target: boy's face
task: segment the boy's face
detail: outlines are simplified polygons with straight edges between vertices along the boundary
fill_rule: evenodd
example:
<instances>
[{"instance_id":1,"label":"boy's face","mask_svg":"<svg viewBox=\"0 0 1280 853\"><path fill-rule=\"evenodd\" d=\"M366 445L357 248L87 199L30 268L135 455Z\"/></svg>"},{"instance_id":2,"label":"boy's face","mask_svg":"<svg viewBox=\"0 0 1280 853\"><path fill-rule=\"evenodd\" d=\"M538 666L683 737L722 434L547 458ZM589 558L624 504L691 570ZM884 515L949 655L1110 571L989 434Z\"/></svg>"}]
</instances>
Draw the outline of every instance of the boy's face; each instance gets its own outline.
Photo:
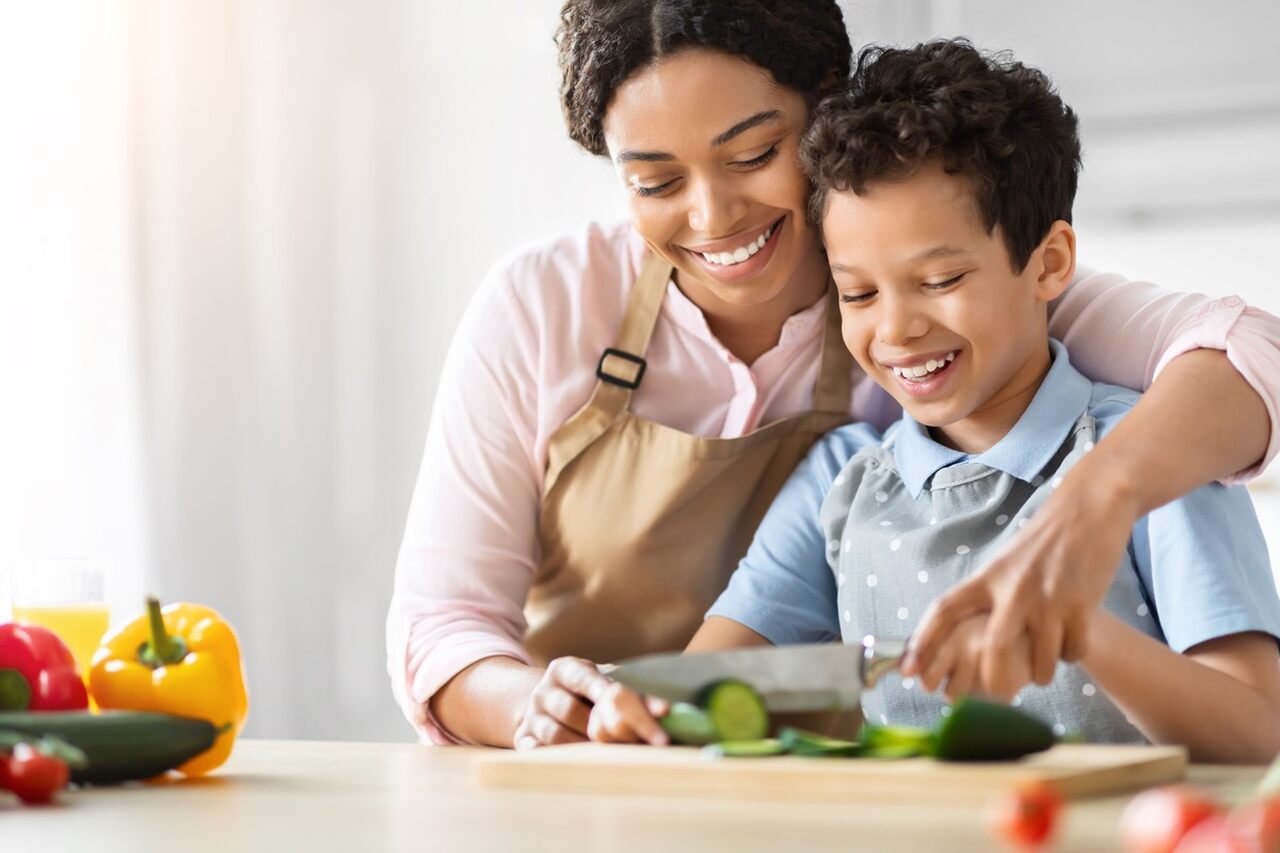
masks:
<instances>
[{"instance_id":1,"label":"boy's face","mask_svg":"<svg viewBox=\"0 0 1280 853\"><path fill-rule=\"evenodd\" d=\"M1025 397L1028 402L1048 365L1046 301L1061 291L1045 285L1041 260L1044 245L1037 249L1021 274L1014 274L999 227L987 234L968 178L947 174L938 163L929 163L908 178L872 183L863 196L848 192L830 192L822 228L840 299L844 342L864 370L922 424L943 428L987 416L999 421ZM1002 428L1007 430L1022 412L1019 408Z\"/></svg>"}]
</instances>

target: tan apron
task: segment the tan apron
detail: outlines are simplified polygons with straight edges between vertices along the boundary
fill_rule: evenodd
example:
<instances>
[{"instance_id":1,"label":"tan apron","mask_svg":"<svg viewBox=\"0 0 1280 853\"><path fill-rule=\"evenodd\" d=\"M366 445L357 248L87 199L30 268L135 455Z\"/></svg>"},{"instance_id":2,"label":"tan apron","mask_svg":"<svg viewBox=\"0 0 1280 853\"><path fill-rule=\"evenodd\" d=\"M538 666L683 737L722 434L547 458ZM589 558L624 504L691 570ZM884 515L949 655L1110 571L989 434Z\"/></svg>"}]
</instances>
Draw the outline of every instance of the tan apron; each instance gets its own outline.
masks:
<instances>
[{"instance_id":1,"label":"tan apron","mask_svg":"<svg viewBox=\"0 0 1280 853\"><path fill-rule=\"evenodd\" d=\"M525 609L528 626L526 648L539 663L568 654L606 663L645 653L683 649L702 622L706 611L723 590L774 496L818 437L849 420L852 360L841 339L839 312L833 298L828 310L813 410L733 439L697 437L636 416L629 409L632 390L643 380L644 358L673 268L658 256L649 256L633 288L615 347L605 351L597 368L598 380L590 400L551 436L539 523L542 556Z\"/></svg>"}]
</instances>

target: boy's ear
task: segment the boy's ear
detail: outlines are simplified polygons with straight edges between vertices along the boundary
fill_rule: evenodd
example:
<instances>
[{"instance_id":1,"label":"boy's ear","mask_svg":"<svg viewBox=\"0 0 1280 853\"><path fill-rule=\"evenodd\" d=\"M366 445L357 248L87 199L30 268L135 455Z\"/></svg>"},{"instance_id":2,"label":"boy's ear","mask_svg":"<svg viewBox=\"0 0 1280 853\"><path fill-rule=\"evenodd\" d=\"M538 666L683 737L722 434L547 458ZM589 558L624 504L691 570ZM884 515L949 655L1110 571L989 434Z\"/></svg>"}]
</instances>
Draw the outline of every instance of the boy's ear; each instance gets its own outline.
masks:
<instances>
[{"instance_id":1,"label":"boy's ear","mask_svg":"<svg viewBox=\"0 0 1280 853\"><path fill-rule=\"evenodd\" d=\"M1061 295L1071 283L1075 271L1076 239L1072 225L1059 219L1053 223L1035 255L1038 260L1039 268L1036 285L1036 294L1038 299L1049 302Z\"/></svg>"}]
</instances>

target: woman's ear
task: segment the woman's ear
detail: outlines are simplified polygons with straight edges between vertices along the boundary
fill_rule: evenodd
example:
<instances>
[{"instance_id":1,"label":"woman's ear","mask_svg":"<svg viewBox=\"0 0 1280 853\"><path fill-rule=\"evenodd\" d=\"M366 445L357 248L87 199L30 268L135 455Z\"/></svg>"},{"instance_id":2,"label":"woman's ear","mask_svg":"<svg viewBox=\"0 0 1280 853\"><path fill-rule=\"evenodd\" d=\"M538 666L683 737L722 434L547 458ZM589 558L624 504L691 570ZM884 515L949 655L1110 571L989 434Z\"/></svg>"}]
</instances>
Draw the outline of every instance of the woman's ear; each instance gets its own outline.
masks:
<instances>
[{"instance_id":1,"label":"woman's ear","mask_svg":"<svg viewBox=\"0 0 1280 853\"><path fill-rule=\"evenodd\" d=\"M1049 302L1061 295L1071 283L1075 271L1076 239L1072 225L1059 219L1052 224L1048 233L1033 257L1038 259L1039 269L1036 285L1036 294L1038 299Z\"/></svg>"}]
</instances>

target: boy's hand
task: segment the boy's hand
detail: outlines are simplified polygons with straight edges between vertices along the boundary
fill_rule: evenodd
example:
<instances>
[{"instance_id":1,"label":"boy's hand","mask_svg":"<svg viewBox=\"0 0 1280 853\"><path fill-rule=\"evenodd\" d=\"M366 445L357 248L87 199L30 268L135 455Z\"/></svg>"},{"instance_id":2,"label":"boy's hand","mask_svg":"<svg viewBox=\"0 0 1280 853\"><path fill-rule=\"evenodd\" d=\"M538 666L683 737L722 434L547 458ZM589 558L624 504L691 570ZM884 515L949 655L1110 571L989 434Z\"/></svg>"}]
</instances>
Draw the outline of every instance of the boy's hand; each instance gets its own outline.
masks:
<instances>
[{"instance_id":1,"label":"boy's hand","mask_svg":"<svg viewBox=\"0 0 1280 853\"><path fill-rule=\"evenodd\" d=\"M1013 695L1030 680L1043 686L1052 680L1059 659L1074 663L1084 657L1090 616L1097 610L1123 557L1136 516L1122 486L1112 486L1105 471L1081 472L1088 458L1077 465L1040 510L997 558L934 601L912 639L912 649L902 671L908 675L925 670L950 642L958 623L978 613L990 614L980 658L982 684L1002 695ZM1029 678L1019 675L1028 664Z\"/></svg>"},{"instance_id":2,"label":"boy's hand","mask_svg":"<svg viewBox=\"0 0 1280 853\"><path fill-rule=\"evenodd\" d=\"M646 699L601 674L593 662L580 658L564 657L551 661L543 677L531 695L514 735L513 742L516 749L530 749L534 747L583 741L668 743L667 735L654 718L666 713L666 703L655 699Z\"/></svg>"},{"instance_id":3,"label":"boy's hand","mask_svg":"<svg viewBox=\"0 0 1280 853\"><path fill-rule=\"evenodd\" d=\"M982 678L979 662L988 622L986 613L962 619L956 626L947 642L917 676L922 688L930 692L942 688L948 701L953 702L965 695L978 694L1002 702L1009 702L1020 688L1030 680L1030 648L1025 634L1020 639L1020 646L1012 657L1014 669L1006 673L1008 677L997 683L989 683ZM1018 686L1009 689L1010 683Z\"/></svg>"}]
</instances>

